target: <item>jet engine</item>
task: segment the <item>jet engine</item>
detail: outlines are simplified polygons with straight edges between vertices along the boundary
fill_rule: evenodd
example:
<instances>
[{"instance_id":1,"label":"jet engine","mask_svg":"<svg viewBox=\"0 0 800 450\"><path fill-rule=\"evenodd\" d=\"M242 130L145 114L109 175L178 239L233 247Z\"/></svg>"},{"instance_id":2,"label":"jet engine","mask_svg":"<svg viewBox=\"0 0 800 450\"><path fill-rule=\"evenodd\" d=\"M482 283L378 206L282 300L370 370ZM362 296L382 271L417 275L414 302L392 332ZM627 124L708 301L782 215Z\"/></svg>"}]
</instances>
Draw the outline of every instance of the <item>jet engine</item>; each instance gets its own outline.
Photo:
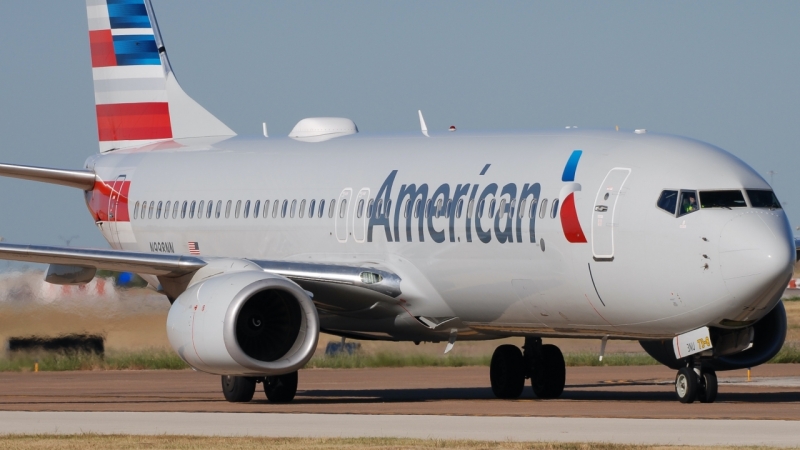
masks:
<instances>
[{"instance_id":1,"label":"jet engine","mask_svg":"<svg viewBox=\"0 0 800 450\"><path fill-rule=\"evenodd\" d=\"M237 272L216 274L193 284L175 300L168 314L167 327L169 341L181 358L191 366L201 371L220 375L271 376L293 372L305 365L315 351L319 333L319 321L316 308L307 292L286 278L258 270L246 270Z\"/></svg>"},{"instance_id":2,"label":"jet engine","mask_svg":"<svg viewBox=\"0 0 800 450\"><path fill-rule=\"evenodd\" d=\"M767 362L777 354L783 345L787 331L787 317L783 303L779 302L768 314L751 326L735 330L725 330L713 327L710 331L713 347L713 355L709 357L700 357L700 361L703 367L719 371L740 369L758 366ZM647 353L662 364L676 370L687 365L681 360L676 359L673 348L672 340L644 340L639 343Z\"/></svg>"}]
</instances>

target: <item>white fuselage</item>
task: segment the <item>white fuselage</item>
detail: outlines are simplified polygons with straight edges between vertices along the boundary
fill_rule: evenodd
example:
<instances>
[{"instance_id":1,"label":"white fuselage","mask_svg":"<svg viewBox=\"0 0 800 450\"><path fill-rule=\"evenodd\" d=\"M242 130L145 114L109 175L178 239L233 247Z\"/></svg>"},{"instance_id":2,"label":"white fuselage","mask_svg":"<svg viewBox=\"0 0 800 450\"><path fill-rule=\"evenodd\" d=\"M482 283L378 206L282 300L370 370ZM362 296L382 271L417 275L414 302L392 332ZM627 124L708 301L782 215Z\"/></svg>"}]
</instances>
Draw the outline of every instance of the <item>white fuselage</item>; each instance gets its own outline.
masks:
<instances>
[{"instance_id":1,"label":"white fuselage","mask_svg":"<svg viewBox=\"0 0 800 450\"><path fill-rule=\"evenodd\" d=\"M505 335L647 337L668 337L706 325L733 326L759 319L774 306L792 271L795 256L791 231L782 209L751 208L705 208L678 218L655 206L662 190L720 190L771 189L752 168L723 150L692 140L662 135L572 130L532 133L480 134L455 133L431 136L350 136L314 143L281 138L170 142L135 151L116 151L91 157L86 166L108 183L123 179L130 182L127 205L130 222L99 220L97 225L114 248L143 252L190 253L189 243L196 243L201 256L378 265L401 277L401 313L379 318L354 310L322 318L322 329L398 339L419 339L401 326L408 317L458 317L464 338L486 338ZM556 198L561 206L572 192L583 242L568 241L561 209L552 210ZM431 209L412 205L407 219L406 198L400 195L412 185L434 200ZM571 181L564 181L566 163L576 149L582 151ZM476 212L483 198L483 214ZM525 209L519 213L525 191ZM531 219L532 203L538 205Z\"/></svg>"}]
</instances>

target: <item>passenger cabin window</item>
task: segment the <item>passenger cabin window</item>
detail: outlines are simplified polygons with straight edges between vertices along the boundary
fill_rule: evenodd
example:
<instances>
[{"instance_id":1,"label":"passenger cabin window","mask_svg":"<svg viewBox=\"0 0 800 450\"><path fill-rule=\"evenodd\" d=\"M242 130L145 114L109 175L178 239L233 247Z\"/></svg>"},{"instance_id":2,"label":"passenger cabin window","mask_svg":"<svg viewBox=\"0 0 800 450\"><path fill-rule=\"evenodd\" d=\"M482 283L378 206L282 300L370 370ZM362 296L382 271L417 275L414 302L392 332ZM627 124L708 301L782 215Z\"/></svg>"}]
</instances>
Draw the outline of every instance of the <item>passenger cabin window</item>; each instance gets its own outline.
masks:
<instances>
[{"instance_id":1,"label":"passenger cabin window","mask_svg":"<svg viewBox=\"0 0 800 450\"><path fill-rule=\"evenodd\" d=\"M489 204L489 208L488 215L489 218L493 218L495 213L495 207L496 203L495 199L492 199Z\"/></svg>"},{"instance_id":2,"label":"passenger cabin window","mask_svg":"<svg viewBox=\"0 0 800 450\"><path fill-rule=\"evenodd\" d=\"M474 199L470 199L467 206L467 218L470 219L471 219L473 215Z\"/></svg>"},{"instance_id":3,"label":"passenger cabin window","mask_svg":"<svg viewBox=\"0 0 800 450\"><path fill-rule=\"evenodd\" d=\"M299 209L298 212L298 216L299 218L303 218L304 216L305 207L306 203L306 200L302 200L300 203Z\"/></svg>"},{"instance_id":4,"label":"passenger cabin window","mask_svg":"<svg viewBox=\"0 0 800 450\"><path fill-rule=\"evenodd\" d=\"M167 201L165 205L164 212L164 219L168 219L169 217L171 206L171 201Z\"/></svg>"},{"instance_id":5,"label":"passenger cabin window","mask_svg":"<svg viewBox=\"0 0 800 450\"><path fill-rule=\"evenodd\" d=\"M294 218L297 205L297 201L295 200L293 200L291 204L290 214L290 218Z\"/></svg>"},{"instance_id":6,"label":"passenger cabin window","mask_svg":"<svg viewBox=\"0 0 800 450\"><path fill-rule=\"evenodd\" d=\"M360 199L357 206L356 216L357 218L361 218L363 216L364 208L364 200L362 199Z\"/></svg>"},{"instance_id":7,"label":"passenger cabin window","mask_svg":"<svg viewBox=\"0 0 800 450\"><path fill-rule=\"evenodd\" d=\"M254 206L253 214L253 218L257 218L259 214L260 206L261 203L260 200L257 200Z\"/></svg>"},{"instance_id":8,"label":"passenger cabin window","mask_svg":"<svg viewBox=\"0 0 800 450\"><path fill-rule=\"evenodd\" d=\"M156 214L156 219L160 219L163 205L161 201L159 201L157 205Z\"/></svg>"},{"instance_id":9,"label":"passenger cabin window","mask_svg":"<svg viewBox=\"0 0 800 450\"><path fill-rule=\"evenodd\" d=\"M226 219L230 217L231 210L232 206L232 200L228 200L226 204L225 213L225 217Z\"/></svg>"},{"instance_id":10,"label":"passenger cabin window","mask_svg":"<svg viewBox=\"0 0 800 450\"><path fill-rule=\"evenodd\" d=\"M180 203L179 201L174 201L173 204L172 218L175 219L177 218L179 209Z\"/></svg>"},{"instance_id":11,"label":"passenger cabin window","mask_svg":"<svg viewBox=\"0 0 800 450\"><path fill-rule=\"evenodd\" d=\"M328 213L328 218L333 218L334 213L335 209L336 200L334 199L332 199L330 203L330 205Z\"/></svg>"},{"instance_id":12,"label":"passenger cabin window","mask_svg":"<svg viewBox=\"0 0 800 450\"><path fill-rule=\"evenodd\" d=\"M241 206L242 204L241 200L238 200L236 204L234 217L237 218L239 218L241 210Z\"/></svg>"},{"instance_id":13,"label":"passenger cabin window","mask_svg":"<svg viewBox=\"0 0 800 450\"><path fill-rule=\"evenodd\" d=\"M660 195L657 202L657 207L665 211L674 216L676 212L676 208L678 203L678 190L663 190Z\"/></svg>"},{"instance_id":14,"label":"passenger cabin window","mask_svg":"<svg viewBox=\"0 0 800 450\"><path fill-rule=\"evenodd\" d=\"M243 214L243 218L245 218L245 219L249 217L249 214L251 202L249 200L245 202Z\"/></svg>"},{"instance_id":15,"label":"passenger cabin window","mask_svg":"<svg viewBox=\"0 0 800 450\"><path fill-rule=\"evenodd\" d=\"M681 191L680 208L678 217L697 211L698 207L697 196L696 191Z\"/></svg>"},{"instance_id":16,"label":"passenger cabin window","mask_svg":"<svg viewBox=\"0 0 800 450\"><path fill-rule=\"evenodd\" d=\"M277 218L279 207L279 200L276 199L273 203L273 207L272 216L273 218Z\"/></svg>"},{"instance_id":17,"label":"passenger cabin window","mask_svg":"<svg viewBox=\"0 0 800 450\"><path fill-rule=\"evenodd\" d=\"M746 191L752 207L757 208L782 209L781 205L773 191L769 190L756 190L748 189Z\"/></svg>"},{"instance_id":18,"label":"passenger cabin window","mask_svg":"<svg viewBox=\"0 0 800 450\"><path fill-rule=\"evenodd\" d=\"M269 213L269 210L270 200L266 200L264 201L263 212L263 218L267 218Z\"/></svg>"},{"instance_id":19,"label":"passenger cabin window","mask_svg":"<svg viewBox=\"0 0 800 450\"><path fill-rule=\"evenodd\" d=\"M148 212L148 219L152 218L152 214L153 216L155 202L154 201L150 201Z\"/></svg>"},{"instance_id":20,"label":"passenger cabin window","mask_svg":"<svg viewBox=\"0 0 800 450\"><path fill-rule=\"evenodd\" d=\"M309 218L313 218L314 217L315 209L315 205L316 201L313 199L310 201L308 215Z\"/></svg>"},{"instance_id":21,"label":"passenger cabin window","mask_svg":"<svg viewBox=\"0 0 800 450\"><path fill-rule=\"evenodd\" d=\"M347 199L343 199L340 203L339 212L339 218L344 218L346 214L347 203Z\"/></svg>"},{"instance_id":22,"label":"passenger cabin window","mask_svg":"<svg viewBox=\"0 0 800 450\"><path fill-rule=\"evenodd\" d=\"M281 218L285 218L287 212L288 206L288 200L284 200L282 204L281 211Z\"/></svg>"},{"instance_id":23,"label":"passenger cabin window","mask_svg":"<svg viewBox=\"0 0 800 450\"><path fill-rule=\"evenodd\" d=\"M320 200L320 201L318 213L318 217L321 218L323 217L325 206L325 201L324 199Z\"/></svg>"},{"instance_id":24,"label":"passenger cabin window","mask_svg":"<svg viewBox=\"0 0 800 450\"><path fill-rule=\"evenodd\" d=\"M546 199L542 199L541 204L541 208L539 212L539 219L543 219L546 213L546 211L548 200ZM533 211L533 204L532 207L531 211Z\"/></svg>"},{"instance_id":25,"label":"passenger cabin window","mask_svg":"<svg viewBox=\"0 0 800 450\"><path fill-rule=\"evenodd\" d=\"M185 218L186 215L188 202L186 201L185 200L182 204L181 211L181 219Z\"/></svg>"},{"instance_id":26,"label":"passenger cabin window","mask_svg":"<svg viewBox=\"0 0 800 450\"><path fill-rule=\"evenodd\" d=\"M463 206L463 199L459 199L459 200L456 205L455 216L457 218L461 218Z\"/></svg>"},{"instance_id":27,"label":"passenger cabin window","mask_svg":"<svg viewBox=\"0 0 800 450\"><path fill-rule=\"evenodd\" d=\"M220 218L221 213L221 209L222 201L220 200L218 200L216 205L215 212L215 218Z\"/></svg>"},{"instance_id":28,"label":"passenger cabin window","mask_svg":"<svg viewBox=\"0 0 800 450\"><path fill-rule=\"evenodd\" d=\"M374 200L372 199L370 199L367 206L367 216L368 218L372 218L373 216L373 212Z\"/></svg>"},{"instance_id":29,"label":"passenger cabin window","mask_svg":"<svg viewBox=\"0 0 800 450\"><path fill-rule=\"evenodd\" d=\"M201 200L198 206L197 217L199 219L203 217L205 209L204 207L206 202Z\"/></svg>"},{"instance_id":30,"label":"passenger cabin window","mask_svg":"<svg viewBox=\"0 0 800 450\"><path fill-rule=\"evenodd\" d=\"M133 215L134 219L136 219L138 215L140 204L137 200L135 207Z\"/></svg>"},{"instance_id":31,"label":"passenger cabin window","mask_svg":"<svg viewBox=\"0 0 800 450\"><path fill-rule=\"evenodd\" d=\"M190 207L189 218L194 218L196 203L195 201L192 201Z\"/></svg>"},{"instance_id":32,"label":"passenger cabin window","mask_svg":"<svg viewBox=\"0 0 800 450\"><path fill-rule=\"evenodd\" d=\"M506 206L506 201L505 199L501 199L501 200L498 207L498 211L497 213L500 219L503 219L505 214Z\"/></svg>"},{"instance_id":33,"label":"passenger cabin window","mask_svg":"<svg viewBox=\"0 0 800 450\"><path fill-rule=\"evenodd\" d=\"M209 200L207 205L206 218L211 218L213 210L213 200Z\"/></svg>"},{"instance_id":34,"label":"passenger cabin window","mask_svg":"<svg viewBox=\"0 0 800 450\"><path fill-rule=\"evenodd\" d=\"M536 209L538 204L538 200L535 198L533 198L529 209L529 218L534 218L536 213Z\"/></svg>"},{"instance_id":35,"label":"passenger cabin window","mask_svg":"<svg viewBox=\"0 0 800 450\"><path fill-rule=\"evenodd\" d=\"M725 208L729 209L737 207L747 207L743 193L739 190L720 190L718 191L700 191L699 194L701 208Z\"/></svg>"}]
</instances>

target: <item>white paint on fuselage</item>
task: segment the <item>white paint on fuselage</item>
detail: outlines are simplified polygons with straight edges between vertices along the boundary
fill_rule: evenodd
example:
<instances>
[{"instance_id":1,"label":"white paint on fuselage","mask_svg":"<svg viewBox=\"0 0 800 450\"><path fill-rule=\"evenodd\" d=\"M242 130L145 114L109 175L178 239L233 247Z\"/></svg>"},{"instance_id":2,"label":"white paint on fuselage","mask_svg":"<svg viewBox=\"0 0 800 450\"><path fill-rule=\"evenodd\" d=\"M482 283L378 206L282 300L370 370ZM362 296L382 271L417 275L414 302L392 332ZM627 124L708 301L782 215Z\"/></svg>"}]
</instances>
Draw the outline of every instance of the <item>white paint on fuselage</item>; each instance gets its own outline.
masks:
<instances>
[{"instance_id":1,"label":"white paint on fuselage","mask_svg":"<svg viewBox=\"0 0 800 450\"><path fill-rule=\"evenodd\" d=\"M758 281L784 285L783 272L790 274L795 255L789 225L783 212L749 208L701 210L676 219L655 206L663 189L770 189L767 183L745 163L723 150L689 139L663 135L571 130L533 133L466 134L461 132L438 136L350 136L319 143L307 143L285 138L254 139L235 138L207 146L154 150L118 151L93 157L88 162L102 179L111 180L124 173L131 182L129 208L142 201L223 201L222 218L130 219L135 242L122 242L124 249L149 252L151 242L171 242L178 253L188 253L187 242L198 241L203 256L347 263L376 262L401 276L404 305L414 315L435 317L456 316L473 328L494 334L521 334L638 337L664 337L736 317L753 303L753 296L731 291L720 267L719 240L726 223L746 212L760 214L773 235L766 247L780 251L785 240L786 254L775 254L771 275ZM428 184L430 196L442 183L450 183L451 195L458 184L489 185L541 183L540 199L548 199L546 215L535 223L536 244L529 241L527 212L522 222L522 242L499 243L493 234L490 243L479 242L473 223L471 243L466 241L466 212L454 222L456 242L449 242L448 218L433 219L436 230L446 229L446 242L435 243L426 232L422 243L412 220L412 242L406 242L405 219L400 215L399 242L387 242L383 226L373 227L372 243L353 238L355 201L348 203L347 235L337 236L337 218L328 218L329 203L351 187L353 200L362 189L369 189L373 199L392 170L398 170L392 187L390 220L393 236L395 203L402 184ZM615 206L614 261L594 261L590 233L595 198L603 180L613 167L631 169ZM561 176L570 153L578 148L583 151L574 180L583 188L574 193L578 216L588 243L568 243L563 234L560 219L550 217L550 208L564 186ZM275 200L326 201L325 215L318 217L254 217L224 218L225 202L270 200L270 210ZM762 316L778 301L779 294L748 314L751 320ZM484 176L479 174L486 164L492 164Z\"/></svg>"}]
</instances>

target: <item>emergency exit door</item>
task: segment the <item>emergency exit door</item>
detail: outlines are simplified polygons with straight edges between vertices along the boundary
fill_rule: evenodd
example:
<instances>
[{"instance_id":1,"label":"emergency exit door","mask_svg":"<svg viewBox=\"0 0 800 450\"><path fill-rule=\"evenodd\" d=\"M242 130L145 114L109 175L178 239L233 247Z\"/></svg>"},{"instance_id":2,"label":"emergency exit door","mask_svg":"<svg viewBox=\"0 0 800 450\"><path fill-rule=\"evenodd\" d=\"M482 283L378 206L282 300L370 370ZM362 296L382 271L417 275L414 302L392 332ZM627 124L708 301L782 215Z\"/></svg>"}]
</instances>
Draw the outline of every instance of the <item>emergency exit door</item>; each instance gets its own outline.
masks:
<instances>
[{"instance_id":1,"label":"emergency exit door","mask_svg":"<svg viewBox=\"0 0 800 450\"><path fill-rule=\"evenodd\" d=\"M616 211L622 189L631 172L630 168L613 168L606 176L598 191L594 204L592 227L592 246L593 256L596 261L613 261L615 248L614 231L618 225Z\"/></svg>"},{"instance_id":2,"label":"emergency exit door","mask_svg":"<svg viewBox=\"0 0 800 450\"><path fill-rule=\"evenodd\" d=\"M128 202L122 202L121 196L123 195L123 186L127 175L119 175L111 186L111 192L109 196L108 213L108 225L110 234L112 239L111 243L113 248L121 249L121 246L118 229L118 219L120 203L122 203L125 208Z\"/></svg>"}]
</instances>

